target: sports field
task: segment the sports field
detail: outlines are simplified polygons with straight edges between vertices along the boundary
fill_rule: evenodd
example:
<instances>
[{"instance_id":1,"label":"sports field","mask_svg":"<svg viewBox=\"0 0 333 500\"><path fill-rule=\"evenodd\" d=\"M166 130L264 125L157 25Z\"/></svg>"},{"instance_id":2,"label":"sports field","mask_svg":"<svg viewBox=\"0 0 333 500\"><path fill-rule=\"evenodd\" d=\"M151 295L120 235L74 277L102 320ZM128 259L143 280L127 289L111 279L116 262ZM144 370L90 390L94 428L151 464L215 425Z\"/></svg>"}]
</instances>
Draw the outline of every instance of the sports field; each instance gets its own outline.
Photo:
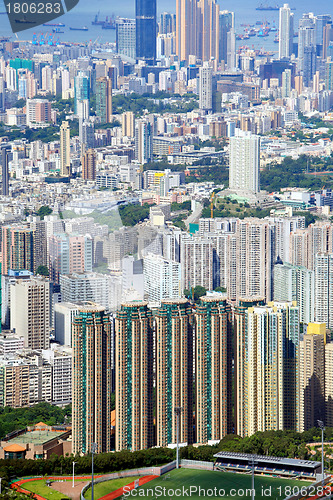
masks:
<instances>
[{"instance_id":1,"label":"sports field","mask_svg":"<svg viewBox=\"0 0 333 500\"><path fill-rule=\"evenodd\" d=\"M154 499L159 498L175 499L184 498L190 498L193 500L201 499L204 497L224 499L242 500L251 499L251 474L244 474L215 471L209 471L189 469L179 469L170 472L160 478L156 479L141 487L136 491L138 497ZM264 476L255 476L255 500L274 499L284 499L292 493L292 489L295 488L295 492L303 486L308 486L312 483L306 481L282 479ZM144 490L145 494L140 495L140 490Z\"/></svg>"},{"instance_id":2,"label":"sports field","mask_svg":"<svg viewBox=\"0 0 333 500\"><path fill-rule=\"evenodd\" d=\"M128 477L116 479L104 482L94 484L94 495L95 499L98 499L105 495L118 489L134 481L140 476L134 476L132 477ZM86 500L91 500L91 488L89 488L84 495Z\"/></svg>"}]
</instances>

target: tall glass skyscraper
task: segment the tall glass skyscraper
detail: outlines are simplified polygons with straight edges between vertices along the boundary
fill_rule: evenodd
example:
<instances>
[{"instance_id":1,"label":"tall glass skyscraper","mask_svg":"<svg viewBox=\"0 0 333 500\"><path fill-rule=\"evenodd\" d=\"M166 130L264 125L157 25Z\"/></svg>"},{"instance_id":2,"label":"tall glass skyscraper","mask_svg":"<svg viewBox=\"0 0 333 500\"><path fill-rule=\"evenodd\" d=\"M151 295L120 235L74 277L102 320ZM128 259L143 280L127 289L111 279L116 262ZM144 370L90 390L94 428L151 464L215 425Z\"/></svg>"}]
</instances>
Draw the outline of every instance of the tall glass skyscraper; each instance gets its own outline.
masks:
<instances>
[{"instance_id":1,"label":"tall glass skyscraper","mask_svg":"<svg viewBox=\"0 0 333 500\"><path fill-rule=\"evenodd\" d=\"M136 0L136 56L137 60L144 60L150 65L154 65L156 58L156 42L157 30L156 7L156 0Z\"/></svg>"}]
</instances>

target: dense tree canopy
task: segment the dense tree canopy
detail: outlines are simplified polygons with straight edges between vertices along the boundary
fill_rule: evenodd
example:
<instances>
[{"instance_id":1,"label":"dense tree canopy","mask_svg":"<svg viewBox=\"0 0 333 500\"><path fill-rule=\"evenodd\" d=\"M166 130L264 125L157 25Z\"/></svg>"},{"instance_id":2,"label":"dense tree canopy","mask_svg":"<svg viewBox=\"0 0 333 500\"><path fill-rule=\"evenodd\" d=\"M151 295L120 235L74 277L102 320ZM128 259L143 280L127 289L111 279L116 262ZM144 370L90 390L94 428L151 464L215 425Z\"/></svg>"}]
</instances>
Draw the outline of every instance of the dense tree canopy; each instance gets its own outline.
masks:
<instances>
[{"instance_id":1,"label":"dense tree canopy","mask_svg":"<svg viewBox=\"0 0 333 500\"><path fill-rule=\"evenodd\" d=\"M35 424L41 421L48 425L62 424L66 416L70 421L71 411L71 407L68 406L63 409L45 402L43 402L28 408L20 408L0 407L0 437L3 437L12 431L24 428L29 425Z\"/></svg>"}]
</instances>

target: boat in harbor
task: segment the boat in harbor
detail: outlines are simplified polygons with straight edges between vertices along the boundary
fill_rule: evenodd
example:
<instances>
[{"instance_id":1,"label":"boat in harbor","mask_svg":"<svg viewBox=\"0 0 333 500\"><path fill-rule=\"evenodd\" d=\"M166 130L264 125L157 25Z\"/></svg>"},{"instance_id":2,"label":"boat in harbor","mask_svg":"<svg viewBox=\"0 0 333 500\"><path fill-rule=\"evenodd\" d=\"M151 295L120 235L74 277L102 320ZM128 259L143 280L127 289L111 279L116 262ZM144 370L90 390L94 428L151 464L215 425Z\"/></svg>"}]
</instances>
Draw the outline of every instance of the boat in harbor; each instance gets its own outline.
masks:
<instances>
[{"instance_id":1,"label":"boat in harbor","mask_svg":"<svg viewBox=\"0 0 333 500\"><path fill-rule=\"evenodd\" d=\"M65 27L65 24L63 23L44 23L43 26L56 27L56 28L59 27Z\"/></svg>"},{"instance_id":2,"label":"boat in harbor","mask_svg":"<svg viewBox=\"0 0 333 500\"><path fill-rule=\"evenodd\" d=\"M88 27L84 26L82 27L70 27L69 29L72 31L88 31Z\"/></svg>"}]
</instances>

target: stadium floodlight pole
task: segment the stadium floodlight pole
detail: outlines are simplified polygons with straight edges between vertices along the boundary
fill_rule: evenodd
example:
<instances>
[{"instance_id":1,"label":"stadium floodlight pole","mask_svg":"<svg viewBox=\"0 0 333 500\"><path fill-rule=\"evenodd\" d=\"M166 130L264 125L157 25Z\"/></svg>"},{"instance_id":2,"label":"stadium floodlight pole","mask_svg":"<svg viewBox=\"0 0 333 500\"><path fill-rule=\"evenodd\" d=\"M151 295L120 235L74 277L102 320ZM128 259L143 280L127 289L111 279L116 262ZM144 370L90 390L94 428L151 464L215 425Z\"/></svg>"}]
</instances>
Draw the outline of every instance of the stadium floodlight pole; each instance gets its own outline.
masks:
<instances>
[{"instance_id":1,"label":"stadium floodlight pole","mask_svg":"<svg viewBox=\"0 0 333 500\"><path fill-rule=\"evenodd\" d=\"M73 481L72 485L73 489L75 486L75 482L74 484L75 478L75 471L74 473L75 469L75 464L77 463L73 461L72 466L73 464Z\"/></svg>"},{"instance_id":2,"label":"stadium floodlight pole","mask_svg":"<svg viewBox=\"0 0 333 500\"><path fill-rule=\"evenodd\" d=\"M249 462L252 467L252 484L251 488L252 494L252 500L256 499L255 498L255 491L254 476L254 472L255 464L257 464L257 462L255 460L255 455L252 455L252 456Z\"/></svg>"},{"instance_id":3,"label":"stadium floodlight pole","mask_svg":"<svg viewBox=\"0 0 333 500\"><path fill-rule=\"evenodd\" d=\"M321 430L322 434L322 486L324 487L324 450L324 429L325 431L324 422L321 420L317 420L318 425Z\"/></svg>"},{"instance_id":4,"label":"stadium floodlight pole","mask_svg":"<svg viewBox=\"0 0 333 500\"><path fill-rule=\"evenodd\" d=\"M94 452L95 454L97 449L97 445L96 443L92 443L91 454L92 452L92 477L91 488L92 490L91 499L94 500Z\"/></svg>"},{"instance_id":5,"label":"stadium floodlight pole","mask_svg":"<svg viewBox=\"0 0 333 500\"><path fill-rule=\"evenodd\" d=\"M176 455L176 468L179 469L179 423L180 415L182 411L182 408L180 407L175 407L174 409L176 416L176 436L177 440Z\"/></svg>"}]
</instances>

